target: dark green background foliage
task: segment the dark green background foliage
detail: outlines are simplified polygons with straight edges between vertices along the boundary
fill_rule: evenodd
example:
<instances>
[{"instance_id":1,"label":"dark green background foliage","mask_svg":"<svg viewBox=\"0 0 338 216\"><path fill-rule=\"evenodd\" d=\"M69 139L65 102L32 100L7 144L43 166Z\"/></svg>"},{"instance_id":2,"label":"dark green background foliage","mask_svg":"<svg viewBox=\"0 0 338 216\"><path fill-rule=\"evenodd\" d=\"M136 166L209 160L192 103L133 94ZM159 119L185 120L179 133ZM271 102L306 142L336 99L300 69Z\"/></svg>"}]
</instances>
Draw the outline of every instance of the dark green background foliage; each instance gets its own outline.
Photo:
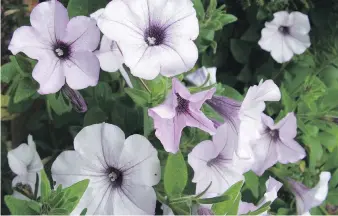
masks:
<instances>
[{"instance_id":1,"label":"dark green background foliage","mask_svg":"<svg viewBox=\"0 0 338 216\"><path fill-rule=\"evenodd\" d=\"M217 94L241 100L248 87L257 83L262 79L273 79L281 89L282 95L281 102L268 103L266 112L277 121L290 112L296 112L298 127L297 139L307 151L307 157L298 163L285 165L279 164L266 172L262 177L257 177L252 171L245 174L246 182L234 185L227 193L213 201L219 202L212 207L214 211L220 213L235 213L239 200L257 203L265 191L265 182L270 174L280 181L286 177L291 177L312 188L316 184L320 171L330 171L332 175L327 200L319 207L312 209L313 214L337 214L338 198L338 41L338 2L333 0L220 0L193 0L200 24L200 35L196 41L200 56L195 68L217 66ZM2 7L2 24L1 89L2 93L1 116L1 179L2 183L1 192L2 199L12 193L11 182L14 175L9 169L7 159L7 149L16 147L27 140L27 134L33 134L41 158L48 158L45 168L48 177L51 164L59 153L66 149L72 149L74 136L85 126L102 122L108 122L119 126L128 135L136 133L146 135L158 150L162 168L162 181L155 187L160 201L166 195L175 200L184 195L194 194L195 185L191 183L193 171L185 162L187 155L194 146L203 140L210 139L209 135L197 129L185 128L181 140L181 152L177 155L168 155L154 135L152 121L147 114L147 109L162 102L171 86L170 78L159 77L152 81L145 81L149 92L138 79L132 79L135 89L128 89L118 73L101 73L98 85L80 91L88 105L88 111L82 114L75 112L66 97L61 93L42 96L37 93L38 84L31 77L32 69L36 63L22 55L11 56L7 49L10 38L16 27L29 23L29 14L26 7L19 0L15 1L5 0ZM265 21L271 20L273 13L282 10L299 11L309 15L312 28L310 33L312 46L303 54L295 57L289 62L280 65L272 59L269 53L261 50L257 43ZM67 5L70 16L87 15L105 6L108 0L62 0L63 5ZM294 197L285 187L278 193L279 197L272 205L270 211L276 214L296 214ZM190 211L187 203L182 203L173 208L174 212L184 214ZM202 109L209 117L220 118L213 110L206 106ZM2 206L2 214L9 213L3 201ZM62 193L60 188L52 193ZM47 213L66 213L57 211ZM192 87L192 91L201 90ZM161 213L160 207L156 213ZM14 9L14 13L7 12Z\"/></svg>"}]
</instances>

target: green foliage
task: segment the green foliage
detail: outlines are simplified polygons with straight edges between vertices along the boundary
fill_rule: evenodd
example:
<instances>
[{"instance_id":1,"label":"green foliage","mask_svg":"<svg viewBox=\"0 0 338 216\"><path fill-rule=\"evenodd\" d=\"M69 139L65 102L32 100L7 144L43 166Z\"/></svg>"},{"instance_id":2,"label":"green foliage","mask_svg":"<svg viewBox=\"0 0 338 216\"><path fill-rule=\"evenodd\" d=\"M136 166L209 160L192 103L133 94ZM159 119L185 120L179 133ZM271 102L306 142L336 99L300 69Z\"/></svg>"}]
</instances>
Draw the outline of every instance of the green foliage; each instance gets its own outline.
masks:
<instances>
[{"instance_id":1,"label":"green foliage","mask_svg":"<svg viewBox=\"0 0 338 216\"><path fill-rule=\"evenodd\" d=\"M93 1L89 0L69 0L68 6L67 7L68 13L70 18L77 16L87 16L92 13L99 9L103 8L106 6L107 2L106 0L97 0Z\"/></svg>"}]
</instances>

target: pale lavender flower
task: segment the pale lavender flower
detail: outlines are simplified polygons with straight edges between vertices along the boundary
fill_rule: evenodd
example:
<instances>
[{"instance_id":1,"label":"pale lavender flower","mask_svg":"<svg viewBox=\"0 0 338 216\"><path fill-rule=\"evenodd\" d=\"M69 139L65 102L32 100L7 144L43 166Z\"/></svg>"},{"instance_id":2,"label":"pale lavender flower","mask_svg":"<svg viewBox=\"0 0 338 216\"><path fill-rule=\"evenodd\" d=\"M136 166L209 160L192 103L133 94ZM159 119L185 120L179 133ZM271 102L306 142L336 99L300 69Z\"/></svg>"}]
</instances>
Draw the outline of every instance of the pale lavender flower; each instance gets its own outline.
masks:
<instances>
[{"instance_id":1,"label":"pale lavender flower","mask_svg":"<svg viewBox=\"0 0 338 216\"><path fill-rule=\"evenodd\" d=\"M328 183L331 177L331 176L330 172L321 172L320 177L320 179L317 185L313 188L307 188L306 186L299 182L297 182L291 179L288 179L288 181L294 194L296 198L297 213L300 215L309 214L310 209L317 206L321 205L321 203L325 200L328 193Z\"/></svg>"},{"instance_id":2,"label":"pale lavender flower","mask_svg":"<svg viewBox=\"0 0 338 216\"><path fill-rule=\"evenodd\" d=\"M73 89L82 89L91 86L95 86L98 81L100 68L98 59L92 52L98 46L100 33L95 20L84 16L73 17L70 21L67 13L67 9L59 2L55 0L51 0L37 5L33 10L30 16L30 22L32 26L24 26L17 29L14 33L8 49L14 54L22 52L31 58L39 60L32 73L33 78L40 84L39 93L44 94L54 93L60 90L62 86L66 83Z\"/></svg>"},{"instance_id":3,"label":"pale lavender flower","mask_svg":"<svg viewBox=\"0 0 338 216\"><path fill-rule=\"evenodd\" d=\"M211 209L206 207L200 206L197 210L197 215L214 215L213 211Z\"/></svg>"},{"instance_id":4,"label":"pale lavender flower","mask_svg":"<svg viewBox=\"0 0 338 216\"><path fill-rule=\"evenodd\" d=\"M283 164L290 163L294 163L300 160L306 156L306 153L303 147L300 145L294 139L297 133L297 127L296 118L294 113L289 113L281 120L275 125L273 121L268 115L262 114L262 122L263 126L261 134L261 138L256 141L252 143L252 148L255 159L255 162L252 169L257 175L262 175L266 169L274 165L277 161Z\"/></svg>"},{"instance_id":5,"label":"pale lavender flower","mask_svg":"<svg viewBox=\"0 0 338 216\"><path fill-rule=\"evenodd\" d=\"M198 58L198 51L196 46L193 41L196 39L199 33L199 27L195 9L191 0L114 0L109 3L104 10L103 14L99 17L97 22L100 29L105 36L117 42L123 54L125 63L130 68L132 75L150 80L153 79L160 73L164 76L171 77L184 72L188 71L193 68Z\"/></svg>"},{"instance_id":6,"label":"pale lavender flower","mask_svg":"<svg viewBox=\"0 0 338 216\"><path fill-rule=\"evenodd\" d=\"M87 105L84 99L79 91L72 89L66 84L62 87L62 89L61 90L66 97L71 103L75 111L82 113L87 111Z\"/></svg>"},{"instance_id":7,"label":"pale lavender flower","mask_svg":"<svg viewBox=\"0 0 338 216\"><path fill-rule=\"evenodd\" d=\"M209 185L212 181L212 183L208 190L208 193L222 194L233 184L243 179L244 170L241 161L237 160L234 153L237 145L237 139L234 138L234 133L232 133L228 124L224 124L218 128L214 136L212 141L204 141L195 146L192 151L188 155L188 162L194 171L194 176L192 180L196 185L196 194L200 193L206 189Z\"/></svg>"},{"instance_id":8,"label":"pale lavender flower","mask_svg":"<svg viewBox=\"0 0 338 216\"><path fill-rule=\"evenodd\" d=\"M187 126L199 128L213 135L216 130L212 121L207 118L200 109L203 104L206 100L211 98L215 91L215 88L194 94L190 94L187 88L174 77L172 80L172 89L164 103L156 107L149 109L149 116L154 119L154 126L156 130L155 134L160 141L167 152L176 153L179 149L181 135L183 128Z\"/></svg>"},{"instance_id":9,"label":"pale lavender flower","mask_svg":"<svg viewBox=\"0 0 338 216\"><path fill-rule=\"evenodd\" d=\"M215 67L208 68L204 67L200 68L195 71L196 72L190 73L184 79L188 81L196 86L202 86L204 83L206 87L214 84L217 83L216 78L216 72L217 68ZM209 75L209 80L207 80L208 78Z\"/></svg>"},{"instance_id":10,"label":"pale lavender flower","mask_svg":"<svg viewBox=\"0 0 338 216\"><path fill-rule=\"evenodd\" d=\"M152 186L156 185L160 180L160 162L157 155L157 151L147 139L140 135L132 135L126 138L124 132L118 127L114 125L105 123L101 123L88 126L82 129L76 136L74 140L74 150L62 152L56 159L51 168L52 176L56 183L66 187L85 179L89 179L89 185L79 203L71 214L78 215L86 207L89 216L95 214L102 215L138 215L145 214L149 215L155 213L156 199L156 195Z\"/></svg>"},{"instance_id":11,"label":"pale lavender flower","mask_svg":"<svg viewBox=\"0 0 338 216\"><path fill-rule=\"evenodd\" d=\"M240 202L238 214L241 215L246 214L250 211L254 211L258 209L266 203L269 202L273 202L277 197L277 193L282 186L283 184L271 177L269 177L265 184L266 186L266 192L262 201L256 206L254 204L245 202ZM267 212L261 214L263 214L263 215Z\"/></svg>"}]
</instances>

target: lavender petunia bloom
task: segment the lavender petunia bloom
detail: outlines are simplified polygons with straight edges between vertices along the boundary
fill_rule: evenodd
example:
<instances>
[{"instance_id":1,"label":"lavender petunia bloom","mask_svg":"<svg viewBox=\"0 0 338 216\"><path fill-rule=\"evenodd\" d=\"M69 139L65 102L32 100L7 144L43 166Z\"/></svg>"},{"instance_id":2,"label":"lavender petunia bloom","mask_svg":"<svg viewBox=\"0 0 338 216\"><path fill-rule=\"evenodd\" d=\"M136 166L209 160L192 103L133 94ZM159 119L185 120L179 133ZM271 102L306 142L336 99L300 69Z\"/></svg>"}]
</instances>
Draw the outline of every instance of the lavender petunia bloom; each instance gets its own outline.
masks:
<instances>
[{"instance_id":1,"label":"lavender petunia bloom","mask_svg":"<svg viewBox=\"0 0 338 216\"><path fill-rule=\"evenodd\" d=\"M320 180L314 188L307 188L306 186L299 182L297 182L291 179L288 179L288 181L294 194L296 198L297 213L301 215L308 214L311 208L321 205L321 203L325 200L328 193L328 183L331 177L331 176L330 172L321 172L320 176Z\"/></svg>"},{"instance_id":2,"label":"lavender petunia bloom","mask_svg":"<svg viewBox=\"0 0 338 216\"><path fill-rule=\"evenodd\" d=\"M195 64L198 58L198 51L196 46L193 41L196 39L199 33L199 27L195 9L191 0L115 0L108 3L103 13L98 19L98 25L103 34L109 38L117 42L123 54L125 63L131 69L131 73L135 76L149 80L153 79L160 73L168 78L190 70Z\"/></svg>"},{"instance_id":3,"label":"lavender petunia bloom","mask_svg":"<svg viewBox=\"0 0 338 216\"><path fill-rule=\"evenodd\" d=\"M269 202L273 202L277 197L277 193L282 186L283 184L271 177L269 177L265 184L266 186L266 192L262 201L256 206L254 204L241 201L239 207L238 214L243 215L241 214L246 214L250 211L254 211L258 209L266 203ZM266 213L261 213L264 215L267 213L265 212Z\"/></svg>"},{"instance_id":4,"label":"lavender petunia bloom","mask_svg":"<svg viewBox=\"0 0 338 216\"><path fill-rule=\"evenodd\" d=\"M215 67L207 68L203 67L198 69L194 72L189 74L185 77L185 81L186 80L193 84L197 86L202 86L204 83L206 87L214 84L217 82L216 79L216 72L217 68ZM208 76L209 76L209 80L207 81Z\"/></svg>"},{"instance_id":5,"label":"lavender petunia bloom","mask_svg":"<svg viewBox=\"0 0 338 216\"><path fill-rule=\"evenodd\" d=\"M156 135L167 152L176 153L179 149L181 135L183 128L187 126L199 128L213 135L216 130L212 121L207 118L200 109L203 104L206 100L211 98L215 91L215 88L194 94L190 94L187 88L174 77L172 80L172 89L164 103L156 107L149 109L148 113L154 120L154 126L156 130Z\"/></svg>"},{"instance_id":6,"label":"lavender petunia bloom","mask_svg":"<svg viewBox=\"0 0 338 216\"><path fill-rule=\"evenodd\" d=\"M95 20L84 16L73 17L70 21L67 13L67 9L59 2L55 0L51 0L37 5L33 10L30 16L30 22L32 26L24 26L17 29L14 33L8 49L14 54L22 52L31 58L39 60L32 73L33 78L40 84L39 93L44 94L54 93L60 90L62 86L66 83L73 89L82 89L91 86L95 86L98 81L100 68L98 59L92 52L98 46L100 33Z\"/></svg>"},{"instance_id":7,"label":"lavender petunia bloom","mask_svg":"<svg viewBox=\"0 0 338 216\"><path fill-rule=\"evenodd\" d=\"M294 113L289 113L281 120L275 125L273 121L268 115L262 114L262 123L263 125L261 138L254 142L252 144L253 153L255 158L255 162L252 169L257 175L262 175L266 169L274 165L277 161L283 164L290 163L294 163L300 160L306 156L306 153L303 147L300 146L294 139L297 133L297 127L296 118Z\"/></svg>"},{"instance_id":8,"label":"lavender petunia bloom","mask_svg":"<svg viewBox=\"0 0 338 216\"><path fill-rule=\"evenodd\" d=\"M237 144L233 134L230 129L228 124L224 124L218 128L214 136L212 141L207 140L200 143L188 154L188 162L195 172L192 181L196 183L196 194L200 193L206 189L209 185L211 181L212 183L207 193L223 194L231 185L243 179L243 171L240 161L235 162L236 158L235 152L235 148Z\"/></svg>"},{"instance_id":9,"label":"lavender petunia bloom","mask_svg":"<svg viewBox=\"0 0 338 216\"><path fill-rule=\"evenodd\" d=\"M80 93L79 91L71 89L66 83L62 88L61 90L66 97L71 103L72 105L74 110L80 113L86 112L87 110L87 105L84 99Z\"/></svg>"},{"instance_id":10,"label":"lavender petunia bloom","mask_svg":"<svg viewBox=\"0 0 338 216\"><path fill-rule=\"evenodd\" d=\"M256 85L250 87L241 105L239 112L240 125L239 126L239 136L238 147L236 151L237 155L243 158L251 158L252 156L251 142L256 140L260 138L260 134L261 116L265 108L265 101L279 101L281 97L280 91L278 87L272 80L268 80L264 81L261 80L258 86Z\"/></svg>"}]
</instances>

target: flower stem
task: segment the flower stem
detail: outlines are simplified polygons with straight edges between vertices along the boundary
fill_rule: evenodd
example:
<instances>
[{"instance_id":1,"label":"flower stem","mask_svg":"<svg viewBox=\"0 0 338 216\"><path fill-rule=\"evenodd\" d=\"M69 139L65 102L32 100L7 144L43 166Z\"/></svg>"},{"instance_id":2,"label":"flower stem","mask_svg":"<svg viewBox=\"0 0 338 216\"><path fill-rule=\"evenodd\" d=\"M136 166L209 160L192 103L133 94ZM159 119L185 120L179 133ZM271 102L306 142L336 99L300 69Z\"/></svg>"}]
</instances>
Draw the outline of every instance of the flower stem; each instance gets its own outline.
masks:
<instances>
[{"instance_id":1,"label":"flower stem","mask_svg":"<svg viewBox=\"0 0 338 216\"><path fill-rule=\"evenodd\" d=\"M151 92L150 90L144 81L143 79L139 78L140 81L145 88L150 94Z\"/></svg>"}]
</instances>

